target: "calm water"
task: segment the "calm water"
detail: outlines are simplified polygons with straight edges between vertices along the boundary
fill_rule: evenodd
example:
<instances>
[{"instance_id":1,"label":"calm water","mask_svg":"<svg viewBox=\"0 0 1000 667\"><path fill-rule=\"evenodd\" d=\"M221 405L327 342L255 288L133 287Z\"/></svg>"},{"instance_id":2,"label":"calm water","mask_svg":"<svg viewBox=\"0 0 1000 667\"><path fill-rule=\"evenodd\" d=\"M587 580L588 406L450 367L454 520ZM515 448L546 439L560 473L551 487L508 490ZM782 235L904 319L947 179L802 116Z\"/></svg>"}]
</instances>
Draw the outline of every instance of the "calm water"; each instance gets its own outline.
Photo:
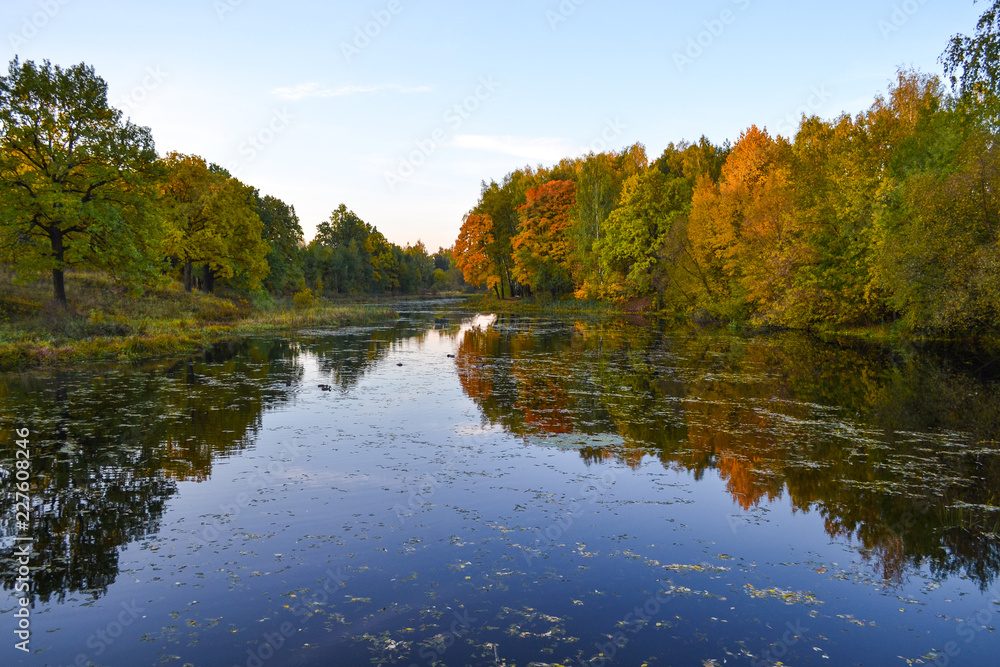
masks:
<instances>
[{"instance_id":1,"label":"calm water","mask_svg":"<svg viewBox=\"0 0 1000 667\"><path fill-rule=\"evenodd\" d=\"M220 346L204 356L128 366L80 367L0 377L3 597L0 603L0 664L33 665L774 665L995 665L1000 654L1000 447L1000 360L933 350L845 347L790 335L753 338L724 334L672 333L657 324L478 315L433 302L404 305L401 320L380 327L308 332ZM17 650L17 536L32 536L29 655ZM30 528L16 524L16 428L30 428Z\"/></svg>"}]
</instances>

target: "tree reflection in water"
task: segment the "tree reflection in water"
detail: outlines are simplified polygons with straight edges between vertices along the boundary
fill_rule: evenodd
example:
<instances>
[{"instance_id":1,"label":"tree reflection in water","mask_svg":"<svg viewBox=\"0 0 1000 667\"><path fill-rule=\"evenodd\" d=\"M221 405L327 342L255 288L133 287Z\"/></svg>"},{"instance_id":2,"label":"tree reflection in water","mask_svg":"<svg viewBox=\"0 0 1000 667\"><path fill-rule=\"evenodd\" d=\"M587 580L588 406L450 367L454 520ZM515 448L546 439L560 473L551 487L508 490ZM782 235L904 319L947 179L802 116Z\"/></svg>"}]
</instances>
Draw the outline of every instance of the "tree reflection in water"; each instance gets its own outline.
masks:
<instances>
[{"instance_id":1,"label":"tree reflection in water","mask_svg":"<svg viewBox=\"0 0 1000 667\"><path fill-rule=\"evenodd\" d=\"M112 365L101 371L77 370L8 376L0 385L0 430L10 433L27 425L31 430L31 526L27 535L33 538L33 593L41 603L80 591L99 598L117 578L119 549L156 532L167 501L178 492L178 482L208 480L215 460L241 452L256 440L264 411L284 403L303 380L302 351L315 356L321 375L343 391L351 390L401 340L421 341L429 331L428 323L419 318L374 328L305 332L290 339L257 339L218 344L203 355L178 361L150 363L130 368ZM13 536L25 534L15 526L15 493L0 494L4 589L11 590L16 582ZM15 470L15 443L7 439L0 448L0 470ZM9 473L0 486L6 492L15 481Z\"/></svg>"},{"instance_id":2,"label":"tree reflection in water","mask_svg":"<svg viewBox=\"0 0 1000 667\"><path fill-rule=\"evenodd\" d=\"M529 441L543 442L574 433L582 457L591 464L615 459L636 468L653 457L668 468L690 471L696 479L713 470L724 480L735 503L745 510L788 496L795 511L819 511L829 536L854 541L887 581L900 583L908 568L927 562L935 574L967 574L986 588L1000 572L1000 452L994 439L1000 430L1000 382L979 359L942 350L888 349L875 345L825 343L804 335L786 334L745 338L727 334L676 334L655 326L577 323L573 328L506 315L495 326L466 329L456 361L461 384L480 409L485 420ZM619 445L587 445L587 441L607 442L609 433Z\"/></svg>"},{"instance_id":3,"label":"tree reflection in water","mask_svg":"<svg viewBox=\"0 0 1000 667\"><path fill-rule=\"evenodd\" d=\"M254 440L264 409L284 400L286 388L302 374L286 341L253 342L218 345L200 358L170 363L154 363L130 370L111 366L104 372L62 371L21 376L19 380L2 383L3 430L31 426L31 526L27 534L34 539L32 562L35 599L44 602L81 591L99 597L117 577L119 548L155 532L167 502L177 491L179 481L202 481L210 476L214 459L238 452ZM24 533L16 530L13 492L0 497L3 534L7 538ZM14 449L5 442L0 467L13 470ZM4 589L13 588L16 568L3 568ZM9 564L14 550L8 543L2 552Z\"/></svg>"}]
</instances>

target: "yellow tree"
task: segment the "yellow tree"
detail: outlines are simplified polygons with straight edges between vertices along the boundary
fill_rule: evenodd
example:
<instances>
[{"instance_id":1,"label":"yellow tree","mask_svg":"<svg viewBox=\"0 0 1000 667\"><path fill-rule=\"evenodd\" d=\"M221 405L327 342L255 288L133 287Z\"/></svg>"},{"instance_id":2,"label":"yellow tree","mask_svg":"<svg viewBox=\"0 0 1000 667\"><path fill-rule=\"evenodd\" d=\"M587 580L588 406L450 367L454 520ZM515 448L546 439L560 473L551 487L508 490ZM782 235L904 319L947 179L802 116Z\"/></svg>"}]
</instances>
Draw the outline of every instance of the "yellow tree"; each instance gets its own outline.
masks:
<instances>
[{"instance_id":1,"label":"yellow tree","mask_svg":"<svg viewBox=\"0 0 1000 667\"><path fill-rule=\"evenodd\" d=\"M789 306L790 290L797 269L809 251L801 242L802 232L795 216L791 171L791 146L781 137L774 139L764 130L751 126L739 139L722 170L722 178L717 190L707 181L700 182L692 204L692 233L697 240L697 246L714 255L726 277L730 280L732 293L756 309L758 319L768 322L780 320Z\"/></svg>"}]
</instances>

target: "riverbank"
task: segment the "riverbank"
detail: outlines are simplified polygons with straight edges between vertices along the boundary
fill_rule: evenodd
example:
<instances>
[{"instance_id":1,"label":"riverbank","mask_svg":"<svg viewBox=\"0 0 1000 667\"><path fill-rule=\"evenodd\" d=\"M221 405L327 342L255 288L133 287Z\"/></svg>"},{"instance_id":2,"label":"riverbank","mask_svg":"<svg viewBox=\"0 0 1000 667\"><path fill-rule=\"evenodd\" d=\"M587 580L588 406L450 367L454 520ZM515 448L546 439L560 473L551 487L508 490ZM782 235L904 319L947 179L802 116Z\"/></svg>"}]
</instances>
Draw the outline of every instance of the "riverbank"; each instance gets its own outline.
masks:
<instances>
[{"instance_id":1,"label":"riverbank","mask_svg":"<svg viewBox=\"0 0 1000 667\"><path fill-rule=\"evenodd\" d=\"M470 296L465 303L466 308L500 314L569 314L612 315L635 311L629 311L624 306L610 302L598 301L585 301L573 299L558 300L558 299L519 298L501 299L491 294Z\"/></svg>"},{"instance_id":2,"label":"riverbank","mask_svg":"<svg viewBox=\"0 0 1000 667\"><path fill-rule=\"evenodd\" d=\"M812 336L820 340L845 342L853 341L883 345L943 345L1000 354L1000 334L987 331L955 332L937 332L917 330L904 326L902 322L886 322L863 325L839 325L831 323L821 323L812 328L794 329L783 327L760 327L745 321L720 319L654 308L651 299L637 299L622 303L615 302L526 298L499 299L491 294L472 296L466 302L466 306L472 309L500 314L549 315L574 315L590 317L625 317L630 320L661 321L674 328L700 331L727 330L746 335L762 335L794 331Z\"/></svg>"},{"instance_id":3,"label":"riverbank","mask_svg":"<svg viewBox=\"0 0 1000 667\"><path fill-rule=\"evenodd\" d=\"M67 274L68 309L58 308L51 300L51 287L44 281L22 285L3 284L0 288L0 372L69 361L106 360L127 361L168 355L195 353L221 340L270 331L320 326L346 326L376 323L397 317L396 311L387 306L359 303L339 303L318 299L307 306L293 304L292 300L262 300L255 303L237 295L223 293L211 295L198 292L186 293L180 284L174 283L136 297L126 294L112 283L108 275L85 272Z\"/></svg>"}]
</instances>

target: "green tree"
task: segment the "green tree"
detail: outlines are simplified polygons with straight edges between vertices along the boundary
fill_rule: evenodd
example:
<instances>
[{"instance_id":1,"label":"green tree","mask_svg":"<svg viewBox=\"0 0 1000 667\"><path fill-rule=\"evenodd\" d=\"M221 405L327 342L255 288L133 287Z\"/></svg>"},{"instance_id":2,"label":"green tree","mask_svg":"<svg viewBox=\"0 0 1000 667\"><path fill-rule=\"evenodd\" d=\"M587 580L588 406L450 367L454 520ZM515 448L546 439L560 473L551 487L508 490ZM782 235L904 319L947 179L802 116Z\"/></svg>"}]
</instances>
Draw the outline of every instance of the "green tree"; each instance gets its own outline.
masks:
<instances>
[{"instance_id":1,"label":"green tree","mask_svg":"<svg viewBox=\"0 0 1000 667\"><path fill-rule=\"evenodd\" d=\"M375 274L368 239L374 229L341 203L328 220L318 224L316 236L309 246L306 275L308 280L322 279L327 288L337 293L365 293L373 290L375 285Z\"/></svg>"},{"instance_id":2,"label":"green tree","mask_svg":"<svg viewBox=\"0 0 1000 667\"><path fill-rule=\"evenodd\" d=\"M372 283L370 289L377 292L394 292L400 288L399 274L402 251L398 247L391 243L374 227L364 242L364 249L369 257L372 271Z\"/></svg>"},{"instance_id":3,"label":"green tree","mask_svg":"<svg viewBox=\"0 0 1000 667\"><path fill-rule=\"evenodd\" d=\"M107 269L117 277L134 283L149 280L157 273L162 232L156 211L154 182L156 154L150 131L123 120L121 112L108 105L106 83L85 63L64 69L45 60L41 66L15 58L9 65L8 76L0 78L0 225L4 242L13 244L12 253L23 270L51 270L55 302L67 305L64 272L67 266L81 265Z\"/></svg>"},{"instance_id":4,"label":"green tree","mask_svg":"<svg viewBox=\"0 0 1000 667\"><path fill-rule=\"evenodd\" d=\"M270 250L267 259L270 270L264 285L273 293L287 293L298 288L303 279L302 253L303 233L299 219L293 207L276 198L269 195L262 197L256 191L254 195L256 212L263 225L262 237L268 243Z\"/></svg>"},{"instance_id":5,"label":"green tree","mask_svg":"<svg viewBox=\"0 0 1000 667\"><path fill-rule=\"evenodd\" d=\"M652 294L653 272L658 260L660 247L675 221L686 213L690 205L693 190L684 178L668 178L659 169L652 167L630 177L624 183L619 205L608 218L605 225L606 233L595 245L606 280L601 294L613 298L627 298Z\"/></svg>"},{"instance_id":6,"label":"green tree","mask_svg":"<svg viewBox=\"0 0 1000 667\"><path fill-rule=\"evenodd\" d=\"M248 186L218 170L212 170L201 157L171 153L163 160L167 175L163 186L163 201L167 216L169 229L165 250L174 262L184 267L185 290L190 291L193 286L193 267L199 264L203 269L203 290L213 292L215 278L236 279L240 286L251 291L257 289L269 270L266 258L270 246L262 239L263 225L255 209L255 191Z\"/></svg>"}]
</instances>

